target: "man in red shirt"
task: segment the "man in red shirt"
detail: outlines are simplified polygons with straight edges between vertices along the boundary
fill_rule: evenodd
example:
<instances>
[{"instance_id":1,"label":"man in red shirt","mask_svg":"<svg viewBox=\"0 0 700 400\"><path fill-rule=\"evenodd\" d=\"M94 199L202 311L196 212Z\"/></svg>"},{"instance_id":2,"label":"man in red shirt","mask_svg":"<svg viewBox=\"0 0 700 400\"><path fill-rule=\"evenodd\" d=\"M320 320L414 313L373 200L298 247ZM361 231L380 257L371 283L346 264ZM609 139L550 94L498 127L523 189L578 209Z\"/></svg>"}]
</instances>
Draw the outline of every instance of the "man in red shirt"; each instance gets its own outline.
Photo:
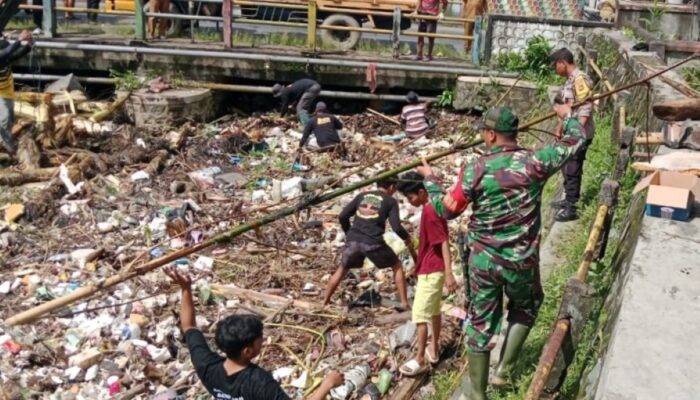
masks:
<instances>
[{"instance_id":1,"label":"man in red shirt","mask_svg":"<svg viewBox=\"0 0 700 400\"><path fill-rule=\"evenodd\" d=\"M444 285L450 293L456 290L457 284L452 272L447 222L438 216L429 201L429 196L423 185L422 177L415 172L409 172L402 176L398 189L408 200L410 204L416 207L422 206L422 210L419 237L419 247L416 268L417 281L416 290L412 311L412 320L417 326L417 355L400 367L400 372L406 376L415 376L425 372L430 369L430 365L438 362L440 353L439 346L439 340L441 328L441 302ZM428 323L432 324L432 343L428 349L427 343Z\"/></svg>"},{"instance_id":2,"label":"man in red shirt","mask_svg":"<svg viewBox=\"0 0 700 400\"><path fill-rule=\"evenodd\" d=\"M417 5L414 13L435 17L441 20L444 18L444 11L447 7L447 0L417 0ZM435 34L437 31L437 20L433 19L428 20L420 20L418 32L429 33ZM415 60L423 60L424 36L418 36L418 52ZM429 45L428 50L428 54L425 60L429 61L433 60L432 56L435 38L429 36L428 41ZM442 12L440 9L440 4L442 4Z\"/></svg>"}]
</instances>

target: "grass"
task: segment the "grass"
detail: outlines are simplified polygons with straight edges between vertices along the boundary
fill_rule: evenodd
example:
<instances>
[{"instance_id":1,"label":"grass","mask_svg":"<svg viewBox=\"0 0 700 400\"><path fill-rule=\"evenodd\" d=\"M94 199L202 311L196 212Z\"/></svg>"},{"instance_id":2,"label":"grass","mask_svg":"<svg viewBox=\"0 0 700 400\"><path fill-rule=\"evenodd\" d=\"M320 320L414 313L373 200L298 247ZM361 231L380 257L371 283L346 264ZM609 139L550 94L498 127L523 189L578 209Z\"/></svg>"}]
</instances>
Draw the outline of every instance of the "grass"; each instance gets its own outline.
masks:
<instances>
[{"instance_id":1,"label":"grass","mask_svg":"<svg viewBox=\"0 0 700 400\"><path fill-rule=\"evenodd\" d=\"M582 257L592 221L597 210L597 196L602 183L614 166L616 158L616 149L610 140L611 130L611 118L609 113L596 117L596 137L588 152L584 172L580 210L579 229L573 230L560 250L566 261L561 268L553 272L543 285L546 296L541 308L536 322L529 336L514 372L515 379L513 387L509 390L498 390L489 392L489 400L519 400L523 398L531 381L542 349L549 335L552 324L557 315L560 301L567 282L577 269ZM593 314L583 334L575 360L569 368L567 376L561 390L560 399L575 399L579 388L580 377L591 360L595 359L596 351L581 351L587 343L596 343L598 321L606 316L602 308L613 274L611 261L617 239L612 238L604 260L592 266L589 282L595 290ZM431 400L442 400L448 398L455 382L456 375L448 373L440 373L433 378L433 383L437 391ZM636 179L634 175L628 173L622 181L618 210L626 211L631 198L630 193ZM556 186L550 182L544 191L552 193ZM625 213L618 212L615 223L619 225ZM499 357L496 353L491 357Z\"/></svg>"},{"instance_id":2,"label":"grass","mask_svg":"<svg viewBox=\"0 0 700 400\"><path fill-rule=\"evenodd\" d=\"M4 30L6 31L15 30L32 30L36 28L31 18L19 18L15 17L9 21Z\"/></svg>"}]
</instances>

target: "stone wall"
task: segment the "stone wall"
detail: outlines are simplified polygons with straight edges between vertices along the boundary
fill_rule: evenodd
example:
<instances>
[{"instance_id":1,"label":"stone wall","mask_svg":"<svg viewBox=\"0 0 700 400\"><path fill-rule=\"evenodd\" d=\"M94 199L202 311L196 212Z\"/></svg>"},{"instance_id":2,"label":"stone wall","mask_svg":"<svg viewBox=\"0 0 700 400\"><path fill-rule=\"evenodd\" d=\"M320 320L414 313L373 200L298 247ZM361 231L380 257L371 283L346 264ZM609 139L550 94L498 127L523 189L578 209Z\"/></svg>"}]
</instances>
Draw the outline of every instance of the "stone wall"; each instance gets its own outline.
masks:
<instances>
[{"instance_id":1,"label":"stone wall","mask_svg":"<svg viewBox=\"0 0 700 400\"><path fill-rule=\"evenodd\" d=\"M473 77L463 76L458 78L456 88L455 99L452 106L457 110L479 109L484 110L508 91L511 86L516 82L517 79L507 78ZM538 96L538 88L536 84L526 81L519 81L510 91L504 99L501 104L512 108L518 115L523 116L528 115L536 105Z\"/></svg>"},{"instance_id":2,"label":"stone wall","mask_svg":"<svg viewBox=\"0 0 700 400\"><path fill-rule=\"evenodd\" d=\"M574 51L578 48L577 41L579 37L590 36L593 30L599 27L610 27L612 24L583 21L561 20L526 17L519 17L504 15L489 15L485 32L484 30L483 51L484 59L487 63L499 54L513 51L520 52L526 48L528 40L534 36L541 35L548 39L555 48L566 47Z\"/></svg>"}]
</instances>

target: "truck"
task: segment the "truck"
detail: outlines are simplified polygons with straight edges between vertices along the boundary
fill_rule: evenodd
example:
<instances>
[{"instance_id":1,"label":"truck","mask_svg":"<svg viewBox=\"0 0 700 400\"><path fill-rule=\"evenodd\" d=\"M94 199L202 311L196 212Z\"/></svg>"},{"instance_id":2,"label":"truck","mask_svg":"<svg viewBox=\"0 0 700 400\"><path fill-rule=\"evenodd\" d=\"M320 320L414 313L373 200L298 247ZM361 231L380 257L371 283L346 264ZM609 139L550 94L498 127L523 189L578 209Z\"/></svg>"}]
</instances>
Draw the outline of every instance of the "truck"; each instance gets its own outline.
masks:
<instances>
[{"instance_id":1,"label":"truck","mask_svg":"<svg viewBox=\"0 0 700 400\"><path fill-rule=\"evenodd\" d=\"M327 26L351 27L358 28L368 22L376 29L392 30L393 24L393 17L388 15L372 15L371 12L393 13L395 8L401 9L402 15L406 15L414 11L418 0L317 0L317 22L320 26L320 38L325 43L330 43L343 50L349 50L355 48L361 37L361 32L353 31L343 31L322 29ZM307 7L309 3L305 0L280 0L273 3L260 2L256 5L238 5L234 3L232 9L234 19L308 23L307 10L286 8L279 5L296 5ZM187 0L171 0L169 13L190 15L190 8L192 15L221 16L222 3L217 2L193 1L191 5ZM106 11L131 11L135 9L134 0L106 0ZM170 19L168 27L168 35L176 36L189 26L188 20L180 19ZM404 30L411 27L411 19L402 16L399 29ZM144 11L150 11L150 4L144 3Z\"/></svg>"}]
</instances>

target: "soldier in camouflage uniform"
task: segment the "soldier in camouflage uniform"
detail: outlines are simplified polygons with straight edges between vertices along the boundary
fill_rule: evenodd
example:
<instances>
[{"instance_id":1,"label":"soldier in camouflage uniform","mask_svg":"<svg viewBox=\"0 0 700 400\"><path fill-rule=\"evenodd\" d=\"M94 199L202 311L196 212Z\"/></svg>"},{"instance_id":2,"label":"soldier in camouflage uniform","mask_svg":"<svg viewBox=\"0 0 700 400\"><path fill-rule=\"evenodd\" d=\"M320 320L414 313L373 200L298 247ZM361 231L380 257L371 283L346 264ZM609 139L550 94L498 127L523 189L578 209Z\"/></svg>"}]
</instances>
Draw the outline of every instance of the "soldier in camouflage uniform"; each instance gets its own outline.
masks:
<instances>
[{"instance_id":1,"label":"soldier in camouflage uniform","mask_svg":"<svg viewBox=\"0 0 700 400\"><path fill-rule=\"evenodd\" d=\"M558 210L554 217L556 221L562 222L576 220L578 216L576 210L576 205L580 197L581 183L583 172L583 167L588 147L592 141L595 130L592 113L594 108L592 102L586 100L592 96L592 82L588 75L578 69L574 62L574 56L568 49L562 48L551 54L550 59L557 74L568 79L559 94L568 104L586 102L572 111L572 115L584 126L587 142L562 168L564 183L565 199L553 202L552 206ZM557 127L556 134L561 138L562 130L562 121Z\"/></svg>"},{"instance_id":2,"label":"soldier in camouflage uniform","mask_svg":"<svg viewBox=\"0 0 700 400\"><path fill-rule=\"evenodd\" d=\"M546 180L551 176L585 144L584 129L577 119L570 118L571 106L567 104L554 105L556 113L564 120L564 136L555 143L533 151L517 146L518 119L509 108L501 107L489 110L481 123L481 134L487 149L484 155L465 167L454 189L445 194L427 162L417 170L425 177L425 185L436 213L446 218L456 218L471 202L473 211L468 225L470 304L468 311L467 342L471 384L470 395L471 400L485 399L490 353L490 340L500 331L504 291L508 298L508 317L509 325L499 364L492 380L492 384L504 384L534 321L543 297L539 274L540 212L542 191Z\"/></svg>"}]
</instances>

